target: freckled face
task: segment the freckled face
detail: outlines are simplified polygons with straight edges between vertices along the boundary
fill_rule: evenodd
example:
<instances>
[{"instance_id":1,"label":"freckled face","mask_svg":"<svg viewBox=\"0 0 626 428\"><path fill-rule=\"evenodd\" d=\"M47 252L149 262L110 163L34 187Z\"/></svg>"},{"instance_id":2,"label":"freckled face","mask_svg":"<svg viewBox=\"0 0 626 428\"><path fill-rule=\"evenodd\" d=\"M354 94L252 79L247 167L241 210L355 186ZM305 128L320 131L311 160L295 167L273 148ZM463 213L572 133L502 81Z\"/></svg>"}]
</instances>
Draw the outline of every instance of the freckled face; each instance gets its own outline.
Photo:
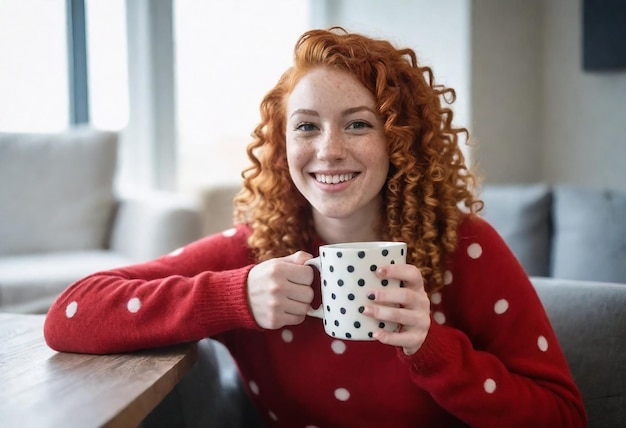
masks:
<instances>
[{"instance_id":1,"label":"freckled face","mask_svg":"<svg viewBox=\"0 0 626 428\"><path fill-rule=\"evenodd\" d=\"M314 208L314 218L321 216L329 218L359 220L375 219L378 215L381 202L380 192L386 180L389 167L389 160L382 122L378 115L374 97L358 80L346 72L324 68L316 68L302 77L288 98L287 107L286 147L290 175L297 188Z\"/></svg>"}]
</instances>

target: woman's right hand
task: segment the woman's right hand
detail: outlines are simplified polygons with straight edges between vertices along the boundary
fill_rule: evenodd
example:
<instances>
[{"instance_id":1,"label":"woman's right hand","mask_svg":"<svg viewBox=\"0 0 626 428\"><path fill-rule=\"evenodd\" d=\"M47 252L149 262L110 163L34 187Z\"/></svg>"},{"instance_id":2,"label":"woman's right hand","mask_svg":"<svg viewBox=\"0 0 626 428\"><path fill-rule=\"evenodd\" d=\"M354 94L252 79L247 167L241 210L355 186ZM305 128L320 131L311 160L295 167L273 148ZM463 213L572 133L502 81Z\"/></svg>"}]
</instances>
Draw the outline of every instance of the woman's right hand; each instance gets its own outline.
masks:
<instances>
[{"instance_id":1,"label":"woman's right hand","mask_svg":"<svg viewBox=\"0 0 626 428\"><path fill-rule=\"evenodd\" d=\"M258 325L267 329L277 329L287 325L295 325L303 322L315 294L311 286L314 278L313 268L304 265L305 261L312 258L310 254L303 251L299 251L286 257L270 259L257 265L250 270L247 281L247 294L253 316Z\"/></svg>"}]
</instances>

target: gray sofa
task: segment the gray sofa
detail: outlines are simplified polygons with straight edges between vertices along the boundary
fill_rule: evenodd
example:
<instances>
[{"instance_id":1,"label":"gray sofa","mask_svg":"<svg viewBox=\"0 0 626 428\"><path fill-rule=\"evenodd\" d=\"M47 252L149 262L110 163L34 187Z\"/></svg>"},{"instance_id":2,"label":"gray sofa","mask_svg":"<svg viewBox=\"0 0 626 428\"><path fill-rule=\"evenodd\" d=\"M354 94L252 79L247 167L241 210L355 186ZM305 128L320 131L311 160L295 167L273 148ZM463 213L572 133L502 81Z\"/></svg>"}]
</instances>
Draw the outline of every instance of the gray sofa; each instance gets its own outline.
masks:
<instances>
[{"instance_id":1,"label":"gray sofa","mask_svg":"<svg viewBox=\"0 0 626 428\"><path fill-rule=\"evenodd\" d=\"M532 281L547 312L564 352L574 378L583 396L584 403L587 410L590 428L607 428L626 427L626 284L533 277Z\"/></svg>"},{"instance_id":2,"label":"gray sofa","mask_svg":"<svg viewBox=\"0 0 626 428\"><path fill-rule=\"evenodd\" d=\"M529 275L567 279L626 283L626 194L618 191L566 185L549 186L545 184L530 184L485 186L482 195L485 206L483 215L499 232L525 268Z\"/></svg>"},{"instance_id":3,"label":"gray sofa","mask_svg":"<svg viewBox=\"0 0 626 428\"><path fill-rule=\"evenodd\" d=\"M505 239L529 274L556 332L575 380L582 393L591 428L610 428L626 426L626 196L616 192L539 184L507 186L486 186L482 195L486 205L484 215ZM264 427L241 387L234 363L222 345L208 338L199 343L199 361L192 371L143 422L143 427ZM219 185L205 190L205 224L209 224L208 233L230 226L230 212L222 208L230 205L238 185ZM220 206L220 211L208 210L212 206Z\"/></svg>"},{"instance_id":4,"label":"gray sofa","mask_svg":"<svg viewBox=\"0 0 626 428\"><path fill-rule=\"evenodd\" d=\"M48 134L30 134L0 133L0 311L11 312L44 313L57 295L72 282L92 272L150 259L174 250L202 236L202 218L199 205L186 197L163 192L152 192L134 196L120 195L114 188L117 159L117 133L78 128L63 132Z\"/></svg>"}]
</instances>

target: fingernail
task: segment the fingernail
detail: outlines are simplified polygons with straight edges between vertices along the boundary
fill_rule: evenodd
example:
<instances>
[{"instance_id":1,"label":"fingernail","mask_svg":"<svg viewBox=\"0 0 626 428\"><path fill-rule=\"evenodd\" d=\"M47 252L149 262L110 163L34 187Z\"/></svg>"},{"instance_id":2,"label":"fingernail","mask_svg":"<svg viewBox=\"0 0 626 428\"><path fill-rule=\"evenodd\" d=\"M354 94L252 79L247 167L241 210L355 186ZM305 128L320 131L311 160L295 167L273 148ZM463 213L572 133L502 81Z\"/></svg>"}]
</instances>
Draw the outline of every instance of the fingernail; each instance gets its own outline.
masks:
<instances>
[{"instance_id":1,"label":"fingernail","mask_svg":"<svg viewBox=\"0 0 626 428\"><path fill-rule=\"evenodd\" d=\"M367 294L369 295L367 296L369 300L374 300L375 298L375 297L374 293L369 293L371 294Z\"/></svg>"},{"instance_id":2,"label":"fingernail","mask_svg":"<svg viewBox=\"0 0 626 428\"><path fill-rule=\"evenodd\" d=\"M376 272L378 276L385 276L386 272L386 270L385 269L381 267L382 268L378 268Z\"/></svg>"}]
</instances>

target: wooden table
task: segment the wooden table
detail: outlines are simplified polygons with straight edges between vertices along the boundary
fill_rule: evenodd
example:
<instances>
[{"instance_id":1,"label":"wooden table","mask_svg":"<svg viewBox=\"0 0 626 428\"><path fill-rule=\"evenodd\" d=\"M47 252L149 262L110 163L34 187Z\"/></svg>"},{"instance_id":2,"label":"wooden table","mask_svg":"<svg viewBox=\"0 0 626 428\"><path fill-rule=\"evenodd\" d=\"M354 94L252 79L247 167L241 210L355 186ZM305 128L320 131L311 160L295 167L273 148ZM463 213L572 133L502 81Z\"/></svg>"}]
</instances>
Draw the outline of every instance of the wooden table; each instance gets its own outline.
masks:
<instances>
[{"instance_id":1,"label":"wooden table","mask_svg":"<svg viewBox=\"0 0 626 428\"><path fill-rule=\"evenodd\" d=\"M44 315L24 315L0 313L0 428L91 427L133 427L138 425L145 417L167 394L193 365L197 357L196 344L188 344L162 349L104 356L55 352L45 344L42 331Z\"/></svg>"}]
</instances>

